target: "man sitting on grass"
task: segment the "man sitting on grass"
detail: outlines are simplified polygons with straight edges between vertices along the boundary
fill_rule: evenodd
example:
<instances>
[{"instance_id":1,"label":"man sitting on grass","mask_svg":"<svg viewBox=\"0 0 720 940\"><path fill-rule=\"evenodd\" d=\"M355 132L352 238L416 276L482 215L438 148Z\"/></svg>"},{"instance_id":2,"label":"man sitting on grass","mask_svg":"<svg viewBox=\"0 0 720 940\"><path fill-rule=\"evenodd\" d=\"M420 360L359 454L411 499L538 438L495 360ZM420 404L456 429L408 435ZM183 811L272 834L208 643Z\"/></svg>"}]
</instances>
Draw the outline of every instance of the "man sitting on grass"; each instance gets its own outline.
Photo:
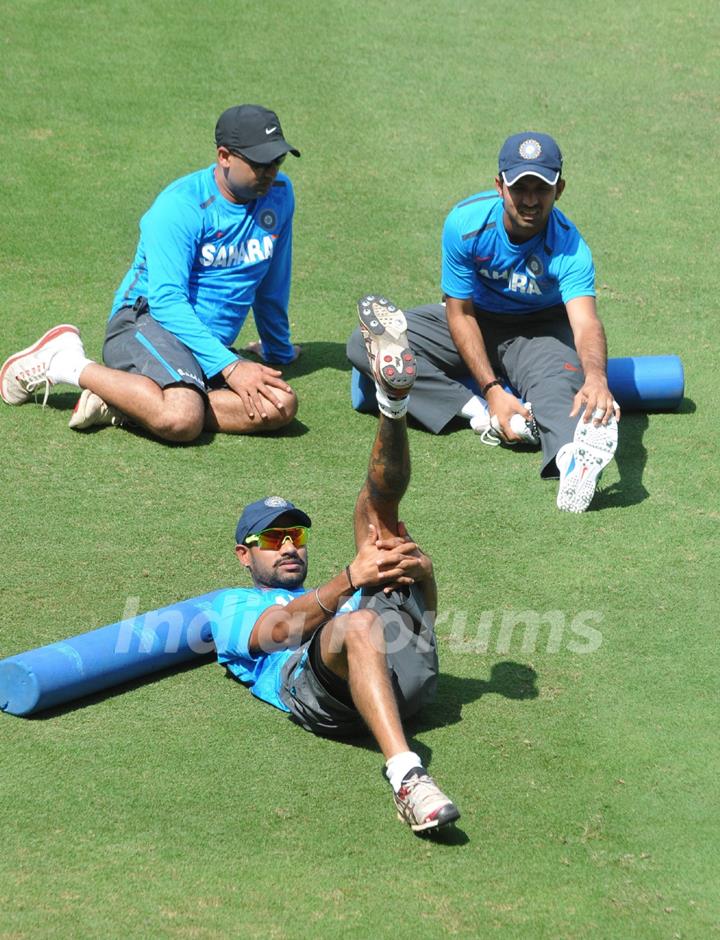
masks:
<instances>
[{"instance_id":1,"label":"man sitting on grass","mask_svg":"<svg viewBox=\"0 0 720 940\"><path fill-rule=\"evenodd\" d=\"M608 388L606 335L596 309L594 267L590 250L573 224L555 205L564 192L563 157L557 144L547 133L525 132L508 137L500 151L494 189L475 194L456 205L446 219L442 241L442 288L445 302L416 308L407 312L409 344L417 361L418 375L409 414L435 434L457 417L464 417L485 443L532 444L542 447L541 477L560 479L556 504L563 511L584 512L589 507L602 472L613 457L617 446L620 411ZM361 338L356 330L348 342L348 357L359 370L369 375ZM461 379L471 375L482 395L472 394ZM506 382L518 391L518 397L505 388Z\"/></svg>"},{"instance_id":2,"label":"man sitting on grass","mask_svg":"<svg viewBox=\"0 0 720 940\"><path fill-rule=\"evenodd\" d=\"M39 387L47 393L58 383L83 389L68 425L78 431L104 425L134 424L167 441L188 442L205 430L240 434L277 430L292 421L297 410L297 398L278 370L262 363L290 363L298 357L301 348L291 343L288 319L294 198L291 180L278 170L288 153L301 156L285 139L276 113L256 105L240 105L224 111L215 128L216 163L181 178L163 190L140 221L140 236L134 261L117 290L107 327L102 364L87 359L77 326L57 325L29 347L9 357L0 370L0 397L10 405L24 404ZM251 307L262 342L247 347L264 362L242 359L232 347Z\"/></svg>"},{"instance_id":3,"label":"man sitting on grass","mask_svg":"<svg viewBox=\"0 0 720 940\"><path fill-rule=\"evenodd\" d=\"M358 496L354 518L357 554L334 578L310 591L303 587L307 572L307 532L312 520L286 499L271 497L246 505L236 528L236 554L253 579L254 588L231 589L219 594L213 631L219 662L261 699L289 713L293 720L314 733L339 738L371 732L386 759L385 773L392 787L398 814L415 832L432 832L459 819L458 810L427 773L419 756L411 751L402 723L433 697L439 672L434 632L437 595L431 560L413 541L398 518L399 503L410 481L410 459L405 417L409 390L414 379L414 357L389 337L404 332L404 315L385 300L369 297L361 299L359 309L369 357L373 362L380 416L365 483Z\"/></svg>"}]
</instances>

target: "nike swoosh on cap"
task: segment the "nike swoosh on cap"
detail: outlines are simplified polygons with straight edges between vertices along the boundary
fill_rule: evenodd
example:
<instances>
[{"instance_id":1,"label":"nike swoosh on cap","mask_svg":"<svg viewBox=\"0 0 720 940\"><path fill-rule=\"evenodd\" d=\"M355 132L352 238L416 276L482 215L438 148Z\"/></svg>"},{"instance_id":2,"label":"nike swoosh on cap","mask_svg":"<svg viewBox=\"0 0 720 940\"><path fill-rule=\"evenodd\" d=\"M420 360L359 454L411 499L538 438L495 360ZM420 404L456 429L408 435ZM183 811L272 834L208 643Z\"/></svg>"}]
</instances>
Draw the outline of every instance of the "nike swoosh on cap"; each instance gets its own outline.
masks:
<instances>
[{"instance_id":1,"label":"nike swoosh on cap","mask_svg":"<svg viewBox=\"0 0 720 940\"><path fill-rule=\"evenodd\" d=\"M272 133L277 130L277 126L275 126L265 129L266 136Z\"/></svg>"}]
</instances>

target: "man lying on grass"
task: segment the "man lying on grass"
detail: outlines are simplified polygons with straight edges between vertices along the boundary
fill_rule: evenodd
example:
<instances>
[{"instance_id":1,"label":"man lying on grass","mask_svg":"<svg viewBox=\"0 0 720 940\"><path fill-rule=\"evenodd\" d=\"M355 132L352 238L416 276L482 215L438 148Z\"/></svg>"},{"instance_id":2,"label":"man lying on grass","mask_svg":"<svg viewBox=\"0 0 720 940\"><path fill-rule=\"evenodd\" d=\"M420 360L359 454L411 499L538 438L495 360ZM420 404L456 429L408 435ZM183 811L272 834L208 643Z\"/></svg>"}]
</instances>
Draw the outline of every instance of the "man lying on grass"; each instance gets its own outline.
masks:
<instances>
[{"instance_id":1,"label":"man lying on grass","mask_svg":"<svg viewBox=\"0 0 720 940\"><path fill-rule=\"evenodd\" d=\"M419 549L398 517L399 504L410 480L410 460L406 424L407 397L415 375L412 354L396 349L385 324L374 317L376 297L365 297L359 303L360 318L375 376L380 416L365 483L357 499L354 520L357 555L335 577L314 589L306 590L308 516L284 498L270 497L245 506L236 530L236 554L253 579L254 587L223 591L216 601L222 611L213 628L219 662L261 699L289 713L293 720L314 733L339 738L364 734L369 729L386 759L385 772L393 791L398 814L415 832L433 832L456 821L460 814L450 799L441 792L407 742L402 722L433 697L439 668L433 627L436 614L436 587L430 558ZM404 331L404 315L383 298L382 315L401 319L393 333Z\"/></svg>"}]
</instances>

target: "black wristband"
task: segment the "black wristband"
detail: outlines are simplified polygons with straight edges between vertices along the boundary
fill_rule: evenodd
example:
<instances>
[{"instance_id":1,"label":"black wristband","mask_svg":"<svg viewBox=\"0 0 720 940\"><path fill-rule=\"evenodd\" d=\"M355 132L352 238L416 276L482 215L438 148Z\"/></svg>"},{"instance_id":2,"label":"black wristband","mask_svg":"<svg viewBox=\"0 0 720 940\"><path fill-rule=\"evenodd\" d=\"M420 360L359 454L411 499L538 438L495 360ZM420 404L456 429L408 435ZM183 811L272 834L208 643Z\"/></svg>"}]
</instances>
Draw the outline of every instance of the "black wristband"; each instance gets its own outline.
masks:
<instances>
[{"instance_id":1,"label":"black wristband","mask_svg":"<svg viewBox=\"0 0 720 940\"><path fill-rule=\"evenodd\" d=\"M350 572L350 566L346 564L345 571L348 580L350 589L354 593L357 589L355 585L353 584Z\"/></svg>"},{"instance_id":2,"label":"black wristband","mask_svg":"<svg viewBox=\"0 0 720 940\"><path fill-rule=\"evenodd\" d=\"M495 386L502 386L501 380L495 379L485 384L481 389L481 393L482 397L486 397L486 394L489 389Z\"/></svg>"}]
</instances>

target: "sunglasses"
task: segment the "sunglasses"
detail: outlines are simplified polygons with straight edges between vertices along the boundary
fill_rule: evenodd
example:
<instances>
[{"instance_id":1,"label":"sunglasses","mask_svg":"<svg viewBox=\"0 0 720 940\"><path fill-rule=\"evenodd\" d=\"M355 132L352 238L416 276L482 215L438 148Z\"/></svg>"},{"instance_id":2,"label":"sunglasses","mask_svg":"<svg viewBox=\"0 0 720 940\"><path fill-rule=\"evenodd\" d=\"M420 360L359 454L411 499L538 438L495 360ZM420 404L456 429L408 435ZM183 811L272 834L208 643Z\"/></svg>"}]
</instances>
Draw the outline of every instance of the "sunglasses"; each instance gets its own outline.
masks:
<instances>
[{"instance_id":1,"label":"sunglasses","mask_svg":"<svg viewBox=\"0 0 720 940\"><path fill-rule=\"evenodd\" d=\"M308 529L304 526L293 526L295 527L271 528L265 529L258 533L248 535L244 541L244 545L256 544L257 548L277 551L281 549L287 539L291 540L292 544L297 548L306 546L308 538Z\"/></svg>"},{"instance_id":2,"label":"sunglasses","mask_svg":"<svg viewBox=\"0 0 720 940\"><path fill-rule=\"evenodd\" d=\"M283 154L275 159L267 163L262 163L251 160L242 154L238 153L234 151L230 151L233 155L237 157L247 164L255 172L260 172L273 167L278 167L282 165L286 158L287 154Z\"/></svg>"}]
</instances>

